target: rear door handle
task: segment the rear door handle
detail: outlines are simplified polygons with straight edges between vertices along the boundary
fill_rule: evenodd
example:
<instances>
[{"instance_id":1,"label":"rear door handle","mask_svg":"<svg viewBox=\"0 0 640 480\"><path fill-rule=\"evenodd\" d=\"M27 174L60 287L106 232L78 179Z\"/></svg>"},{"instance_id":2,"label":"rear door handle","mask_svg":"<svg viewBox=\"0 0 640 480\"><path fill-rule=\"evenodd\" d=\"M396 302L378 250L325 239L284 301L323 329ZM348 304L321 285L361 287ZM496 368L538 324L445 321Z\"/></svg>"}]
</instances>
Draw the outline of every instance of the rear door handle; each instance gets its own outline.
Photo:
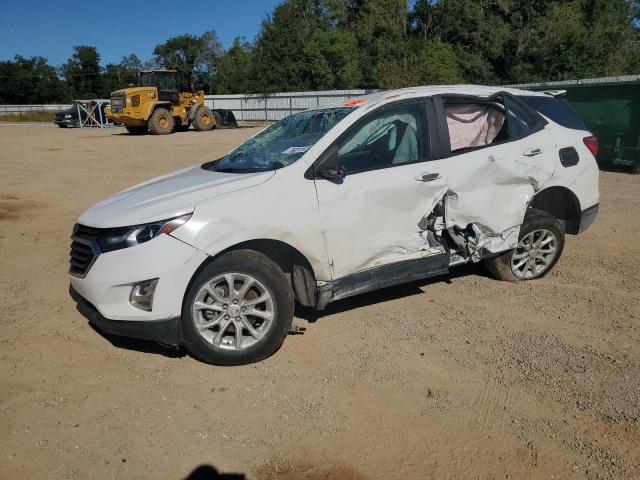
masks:
<instances>
[{"instance_id":1,"label":"rear door handle","mask_svg":"<svg viewBox=\"0 0 640 480\"><path fill-rule=\"evenodd\" d=\"M540 148L530 148L526 150L525 149L524 155L530 157L538 155L542 153L544 151Z\"/></svg>"},{"instance_id":2,"label":"rear door handle","mask_svg":"<svg viewBox=\"0 0 640 480\"><path fill-rule=\"evenodd\" d=\"M441 178L439 173L423 173L416 177L417 182L418 181L425 182L428 182L436 180Z\"/></svg>"}]
</instances>

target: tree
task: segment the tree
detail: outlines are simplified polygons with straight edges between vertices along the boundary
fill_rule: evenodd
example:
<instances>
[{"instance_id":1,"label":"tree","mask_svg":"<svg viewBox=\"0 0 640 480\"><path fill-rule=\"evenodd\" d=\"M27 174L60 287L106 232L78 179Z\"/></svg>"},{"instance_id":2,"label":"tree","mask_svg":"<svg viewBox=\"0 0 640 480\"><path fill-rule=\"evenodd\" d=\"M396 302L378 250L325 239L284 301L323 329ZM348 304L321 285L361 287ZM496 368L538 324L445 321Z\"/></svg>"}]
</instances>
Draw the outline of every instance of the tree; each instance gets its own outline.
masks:
<instances>
[{"instance_id":1,"label":"tree","mask_svg":"<svg viewBox=\"0 0 640 480\"><path fill-rule=\"evenodd\" d=\"M123 56L119 64L107 64L103 76L103 97L108 98L113 91L127 87L129 85L137 83L138 73L142 68L142 62L134 53L127 56Z\"/></svg>"},{"instance_id":2,"label":"tree","mask_svg":"<svg viewBox=\"0 0 640 480\"><path fill-rule=\"evenodd\" d=\"M640 71L640 45L637 26L632 23L633 13L630 4L622 0L575 0L568 2L551 4L545 16L538 18L534 28L539 34L528 43L524 53L532 67L527 76L518 71L513 72L514 79L533 77L537 80L558 80L599 76L611 76Z\"/></svg>"},{"instance_id":3,"label":"tree","mask_svg":"<svg viewBox=\"0 0 640 480\"><path fill-rule=\"evenodd\" d=\"M415 48L410 48L406 54L398 59L387 61L378 66L378 86L385 89L398 88L420 85L455 84L464 82L456 57L454 48L449 44L438 41L430 41L421 45L422 42L416 42Z\"/></svg>"},{"instance_id":4,"label":"tree","mask_svg":"<svg viewBox=\"0 0 640 480\"><path fill-rule=\"evenodd\" d=\"M224 50L220 41L215 31L211 30L204 33L201 37L202 46L201 47L201 61L204 68L205 80L208 86L209 93L214 93L215 77L217 73Z\"/></svg>"},{"instance_id":5,"label":"tree","mask_svg":"<svg viewBox=\"0 0 640 480\"><path fill-rule=\"evenodd\" d=\"M237 37L233 42L231 47L222 55L215 78L215 92L224 94L249 92L251 84L250 74L252 51L252 45L243 37Z\"/></svg>"},{"instance_id":6,"label":"tree","mask_svg":"<svg viewBox=\"0 0 640 480\"><path fill-rule=\"evenodd\" d=\"M313 88L318 90L335 89L347 89L360 88L363 80L361 68L361 57L356 38L352 31L336 28L316 30L310 40L306 45L304 52L307 68L311 77Z\"/></svg>"},{"instance_id":7,"label":"tree","mask_svg":"<svg viewBox=\"0 0 640 480\"><path fill-rule=\"evenodd\" d=\"M187 34L171 38L165 42L156 46L154 52L156 65L163 68L174 69L180 73L185 83L185 88L190 88L192 84L197 87L205 86L209 90L213 89L214 79L222 53L222 48L215 31L209 31L199 37Z\"/></svg>"},{"instance_id":8,"label":"tree","mask_svg":"<svg viewBox=\"0 0 640 480\"><path fill-rule=\"evenodd\" d=\"M68 101L67 92L64 84L58 76L55 68L47 63L47 59L40 57L25 58L16 54L13 60L0 61L0 104L36 104L59 103Z\"/></svg>"},{"instance_id":9,"label":"tree","mask_svg":"<svg viewBox=\"0 0 640 480\"><path fill-rule=\"evenodd\" d=\"M95 47L91 46L73 46L74 53L69 59L61 68L62 73L69 87L70 92L73 99L82 99L97 98L101 97L103 92L102 85L101 69L99 65L100 57Z\"/></svg>"},{"instance_id":10,"label":"tree","mask_svg":"<svg viewBox=\"0 0 640 480\"><path fill-rule=\"evenodd\" d=\"M308 56L311 46L312 39L318 30L329 28L329 23L324 11L324 6L320 0L286 0L276 7L272 15L263 21L253 52L252 65L252 75L253 91L265 93L281 91L309 90L314 88L316 82L314 72L310 71Z\"/></svg>"}]
</instances>

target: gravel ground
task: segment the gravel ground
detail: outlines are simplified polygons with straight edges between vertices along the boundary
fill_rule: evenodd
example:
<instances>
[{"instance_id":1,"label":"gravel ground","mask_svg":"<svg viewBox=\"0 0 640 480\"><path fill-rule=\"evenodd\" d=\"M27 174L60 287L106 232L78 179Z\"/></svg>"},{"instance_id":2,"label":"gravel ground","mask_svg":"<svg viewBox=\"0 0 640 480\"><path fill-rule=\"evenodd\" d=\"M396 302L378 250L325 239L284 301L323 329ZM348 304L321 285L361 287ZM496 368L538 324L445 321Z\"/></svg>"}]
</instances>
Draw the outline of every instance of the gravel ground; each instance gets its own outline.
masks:
<instances>
[{"instance_id":1,"label":"gravel ground","mask_svg":"<svg viewBox=\"0 0 640 480\"><path fill-rule=\"evenodd\" d=\"M546 279L516 285L494 281L481 266L463 266L448 276L375 292L332 304L322 315L298 308L295 323L306 328L304 335L290 336L275 357L254 365L230 368L210 367L178 352L142 342L104 338L89 326L68 297L67 264L71 230L77 216L90 204L135 183L184 166L216 158L257 130L247 129L179 133L166 137L130 136L122 130L60 129L47 125L0 125L0 341L2 390L0 394L0 478L59 479L145 478L181 480L202 464L214 479L213 468L233 479L340 479L545 478L640 479L640 178L620 173L601 174L601 211L595 225L580 237L569 236L562 260Z\"/></svg>"}]
</instances>

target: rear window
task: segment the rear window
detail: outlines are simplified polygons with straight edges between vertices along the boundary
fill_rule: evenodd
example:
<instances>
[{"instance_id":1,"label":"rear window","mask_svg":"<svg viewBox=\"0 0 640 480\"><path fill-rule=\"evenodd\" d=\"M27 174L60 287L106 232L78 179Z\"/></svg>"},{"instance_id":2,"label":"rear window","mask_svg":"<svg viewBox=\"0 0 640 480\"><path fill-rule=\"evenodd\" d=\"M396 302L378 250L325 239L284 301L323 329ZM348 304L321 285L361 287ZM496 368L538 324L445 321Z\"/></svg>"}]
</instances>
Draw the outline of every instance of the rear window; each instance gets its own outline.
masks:
<instances>
[{"instance_id":1,"label":"rear window","mask_svg":"<svg viewBox=\"0 0 640 480\"><path fill-rule=\"evenodd\" d=\"M518 98L528 105L553 121L566 128L578 130L587 130L587 128L571 107L567 100L548 96L523 96Z\"/></svg>"}]
</instances>

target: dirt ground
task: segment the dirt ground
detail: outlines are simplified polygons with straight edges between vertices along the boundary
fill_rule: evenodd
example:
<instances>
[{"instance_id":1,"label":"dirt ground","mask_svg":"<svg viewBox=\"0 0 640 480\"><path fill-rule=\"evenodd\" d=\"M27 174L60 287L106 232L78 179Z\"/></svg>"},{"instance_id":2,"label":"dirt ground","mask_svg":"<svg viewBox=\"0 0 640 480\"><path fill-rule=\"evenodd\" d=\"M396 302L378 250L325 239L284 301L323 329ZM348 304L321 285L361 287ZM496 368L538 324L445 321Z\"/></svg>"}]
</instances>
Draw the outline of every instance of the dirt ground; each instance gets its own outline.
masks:
<instances>
[{"instance_id":1,"label":"dirt ground","mask_svg":"<svg viewBox=\"0 0 640 480\"><path fill-rule=\"evenodd\" d=\"M333 304L321 315L298 308L295 320L307 333L291 336L272 358L251 366L226 368L208 366L178 352L147 343L103 338L76 310L67 293L69 237L76 218L89 205L121 189L159 174L218 157L257 130L247 129L179 133L165 137L129 136L121 129L59 129L49 125L0 125L0 378L0 479L77 479L129 478L184 479L200 465L199 478L298 479L338 480L482 478L629 479L640 477L640 178L621 173L601 173L601 211L594 227L578 237L569 236L563 258L549 277L535 282L512 284L494 281L481 266L460 267L447 277L391 288Z\"/></svg>"}]
</instances>

